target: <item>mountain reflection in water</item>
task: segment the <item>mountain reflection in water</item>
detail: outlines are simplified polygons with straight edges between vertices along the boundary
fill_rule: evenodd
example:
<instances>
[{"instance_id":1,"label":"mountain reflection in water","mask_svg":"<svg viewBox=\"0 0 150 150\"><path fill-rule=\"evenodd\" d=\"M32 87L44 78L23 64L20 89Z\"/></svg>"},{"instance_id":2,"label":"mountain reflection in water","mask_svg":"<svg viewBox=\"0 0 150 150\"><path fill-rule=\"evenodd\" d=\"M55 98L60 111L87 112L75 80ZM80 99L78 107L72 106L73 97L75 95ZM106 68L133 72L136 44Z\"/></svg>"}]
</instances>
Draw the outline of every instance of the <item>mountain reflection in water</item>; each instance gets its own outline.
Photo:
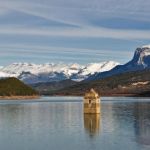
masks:
<instances>
[{"instance_id":1,"label":"mountain reflection in water","mask_svg":"<svg viewBox=\"0 0 150 150\"><path fill-rule=\"evenodd\" d=\"M146 145L150 145L150 105L148 104L139 104L139 103L135 105L134 114L135 119L134 120L134 125L135 133L137 141L138 142L141 144Z\"/></svg>"}]
</instances>

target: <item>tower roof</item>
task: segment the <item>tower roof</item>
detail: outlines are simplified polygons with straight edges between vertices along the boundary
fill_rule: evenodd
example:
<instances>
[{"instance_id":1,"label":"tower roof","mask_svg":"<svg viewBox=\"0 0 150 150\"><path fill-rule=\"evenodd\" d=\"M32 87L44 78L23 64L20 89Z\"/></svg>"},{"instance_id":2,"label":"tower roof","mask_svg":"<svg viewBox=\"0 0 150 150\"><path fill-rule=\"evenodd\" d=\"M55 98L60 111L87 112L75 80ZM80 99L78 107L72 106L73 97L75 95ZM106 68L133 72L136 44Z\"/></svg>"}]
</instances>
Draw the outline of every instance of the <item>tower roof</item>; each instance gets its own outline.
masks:
<instances>
[{"instance_id":1,"label":"tower roof","mask_svg":"<svg viewBox=\"0 0 150 150\"><path fill-rule=\"evenodd\" d=\"M89 92L85 93L85 97L91 96L94 97L99 96L97 92L92 88Z\"/></svg>"}]
</instances>

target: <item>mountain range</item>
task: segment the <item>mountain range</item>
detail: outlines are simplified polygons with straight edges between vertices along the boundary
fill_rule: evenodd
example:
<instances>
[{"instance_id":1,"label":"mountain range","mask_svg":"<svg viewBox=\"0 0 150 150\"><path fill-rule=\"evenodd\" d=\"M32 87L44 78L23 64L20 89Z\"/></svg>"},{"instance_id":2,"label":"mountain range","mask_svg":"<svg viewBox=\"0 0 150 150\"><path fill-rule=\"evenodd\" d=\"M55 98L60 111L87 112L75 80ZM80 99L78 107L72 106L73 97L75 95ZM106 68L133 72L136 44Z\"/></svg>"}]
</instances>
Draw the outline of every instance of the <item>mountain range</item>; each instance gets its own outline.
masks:
<instances>
[{"instance_id":1,"label":"mountain range","mask_svg":"<svg viewBox=\"0 0 150 150\"><path fill-rule=\"evenodd\" d=\"M94 88L103 95L130 95L134 96L139 95L143 96L148 95L149 97L150 85L150 45L146 45L138 48L135 50L133 58L128 62L121 66L118 62L110 61L103 62L97 63L91 63L86 65L58 63L58 64L51 63L43 64L19 63L14 63L4 67L2 65L0 68L0 78L6 78L13 77L17 78L25 83L29 85L41 94L48 95L83 95L84 92L90 88Z\"/></svg>"},{"instance_id":2,"label":"mountain range","mask_svg":"<svg viewBox=\"0 0 150 150\"><path fill-rule=\"evenodd\" d=\"M98 72L98 73L110 70L119 64L119 63L111 61L106 61L108 62L95 63L91 63L84 66L83 65L75 64L66 64L60 63L56 64L52 63L42 64L36 65L38 64L24 63L14 63L7 66L3 67L0 68L0 76L1 78L8 77L15 77L19 79L25 83L30 84L52 82L60 81L70 79L78 82L86 79L90 76Z\"/></svg>"},{"instance_id":3,"label":"mountain range","mask_svg":"<svg viewBox=\"0 0 150 150\"><path fill-rule=\"evenodd\" d=\"M130 61L123 65L118 65L110 70L109 71L99 72L92 74L84 80L80 82L72 82L72 80L66 80L59 82L54 82L43 84L45 83L41 83L37 84L31 86L41 93L41 94L54 95L83 95L88 89L92 88L96 89L100 94L101 95L111 96L115 95L124 96L149 96L150 94L150 46L148 45L136 49L133 57Z\"/></svg>"},{"instance_id":4,"label":"mountain range","mask_svg":"<svg viewBox=\"0 0 150 150\"><path fill-rule=\"evenodd\" d=\"M115 75L101 79L77 83L76 84L57 89L51 90L51 88L46 88L48 89L47 92L42 90L42 88L40 92L44 94L51 95L65 95L82 96L88 91L92 88L93 88L102 96L144 96L150 96L150 69L144 69L144 70L128 72L120 74ZM38 89L40 87L39 85ZM34 88L37 89L37 88L38 87Z\"/></svg>"}]
</instances>

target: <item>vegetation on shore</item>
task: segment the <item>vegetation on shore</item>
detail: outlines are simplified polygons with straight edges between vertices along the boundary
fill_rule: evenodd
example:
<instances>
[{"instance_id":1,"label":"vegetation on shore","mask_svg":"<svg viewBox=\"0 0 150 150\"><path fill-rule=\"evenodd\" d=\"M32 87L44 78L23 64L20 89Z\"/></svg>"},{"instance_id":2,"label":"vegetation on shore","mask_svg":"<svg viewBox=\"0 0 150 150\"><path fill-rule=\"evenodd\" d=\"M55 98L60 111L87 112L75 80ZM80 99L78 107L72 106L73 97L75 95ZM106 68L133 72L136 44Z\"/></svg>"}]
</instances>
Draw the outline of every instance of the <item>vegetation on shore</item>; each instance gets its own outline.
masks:
<instances>
[{"instance_id":1,"label":"vegetation on shore","mask_svg":"<svg viewBox=\"0 0 150 150\"><path fill-rule=\"evenodd\" d=\"M36 85L32 85L32 87L36 89L36 90L33 89L19 80L15 78L10 78L0 79L0 99L24 99L29 98L31 99L36 97L40 94L47 95L72 95L77 96L84 95L85 92L92 88L94 88L100 95L105 96L150 96L150 70L144 70L142 71L137 71L125 73L117 75L116 75L102 79L93 81L83 82L77 83L70 80L65 80L60 82L52 83L41 83Z\"/></svg>"},{"instance_id":2,"label":"vegetation on shore","mask_svg":"<svg viewBox=\"0 0 150 150\"><path fill-rule=\"evenodd\" d=\"M38 96L38 92L33 89L29 86L25 84L16 78L12 77L10 78L8 78L0 79L0 98L2 98L7 97L5 98L9 99L9 97L17 97L17 96L21 98L22 96L22 98L25 97L23 98L27 97L31 97Z\"/></svg>"}]
</instances>

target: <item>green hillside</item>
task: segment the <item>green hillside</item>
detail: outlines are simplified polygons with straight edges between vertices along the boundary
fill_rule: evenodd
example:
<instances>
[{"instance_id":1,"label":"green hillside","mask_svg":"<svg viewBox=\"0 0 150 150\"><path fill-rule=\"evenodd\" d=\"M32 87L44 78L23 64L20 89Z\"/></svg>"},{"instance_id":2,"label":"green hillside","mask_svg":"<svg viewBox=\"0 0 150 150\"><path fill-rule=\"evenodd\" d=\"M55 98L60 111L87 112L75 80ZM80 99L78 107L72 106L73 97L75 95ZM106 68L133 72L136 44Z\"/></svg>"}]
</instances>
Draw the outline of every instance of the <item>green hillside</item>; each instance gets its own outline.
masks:
<instances>
[{"instance_id":1,"label":"green hillside","mask_svg":"<svg viewBox=\"0 0 150 150\"><path fill-rule=\"evenodd\" d=\"M38 95L38 94L35 90L28 86L24 84L24 83L17 79L12 77L13 78L10 78L0 79L0 96L29 96Z\"/></svg>"},{"instance_id":2,"label":"green hillside","mask_svg":"<svg viewBox=\"0 0 150 150\"><path fill-rule=\"evenodd\" d=\"M122 74L116 75L99 80L92 81L86 82L82 82L77 84L63 89L56 92L51 91L51 92L48 93L51 95L82 95L88 90L91 88L93 88L97 90L100 94L101 95L111 96L116 95L128 96L132 95L139 96L150 96L150 70L142 70L144 71L140 71L130 72Z\"/></svg>"}]
</instances>

